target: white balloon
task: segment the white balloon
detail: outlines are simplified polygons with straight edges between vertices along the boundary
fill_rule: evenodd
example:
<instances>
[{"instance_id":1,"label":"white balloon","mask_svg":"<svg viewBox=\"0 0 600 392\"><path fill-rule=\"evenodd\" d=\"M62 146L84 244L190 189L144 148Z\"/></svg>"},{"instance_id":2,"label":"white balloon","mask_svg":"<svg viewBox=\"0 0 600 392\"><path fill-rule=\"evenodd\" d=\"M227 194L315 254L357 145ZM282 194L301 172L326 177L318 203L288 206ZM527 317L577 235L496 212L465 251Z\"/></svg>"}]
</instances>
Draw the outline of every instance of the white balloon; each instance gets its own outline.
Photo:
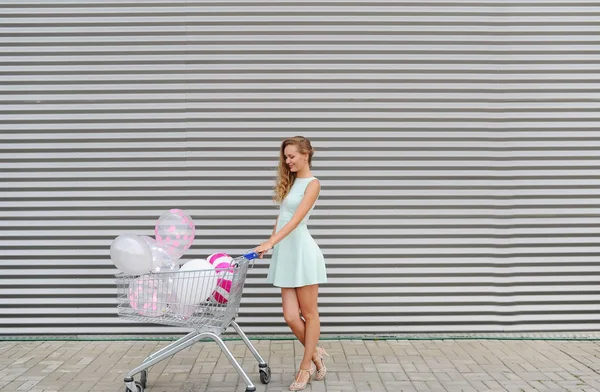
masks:
<instances>
[{"instance_id":1,"label":"white balloon","mask_svg":"<svg viewBox=\"0 0 600 392\"><path fill-rule=\"evenodd\" d=\"M127 274L136 275L150 272L152 268L152 253L148 245L143 239L138 236L130 234L125 234L117 237L111 245L110 250L111 259L117 268Z\"/></svg>"},{"instance_id":2,"label":"white balloon","mask_svg":"<svg viewBox=\"0 0 600 392\"><path fill-rule=\"evenodd\" d=\"M172 304L173 311L181 316L188 317L192 315L201 303L209 300L217 285L218 277L214 266L204 259L195 259L187 262L181 267L174 280L173 285L173 293L176 299L176 303Z\"/></svg>"}]
</instances>

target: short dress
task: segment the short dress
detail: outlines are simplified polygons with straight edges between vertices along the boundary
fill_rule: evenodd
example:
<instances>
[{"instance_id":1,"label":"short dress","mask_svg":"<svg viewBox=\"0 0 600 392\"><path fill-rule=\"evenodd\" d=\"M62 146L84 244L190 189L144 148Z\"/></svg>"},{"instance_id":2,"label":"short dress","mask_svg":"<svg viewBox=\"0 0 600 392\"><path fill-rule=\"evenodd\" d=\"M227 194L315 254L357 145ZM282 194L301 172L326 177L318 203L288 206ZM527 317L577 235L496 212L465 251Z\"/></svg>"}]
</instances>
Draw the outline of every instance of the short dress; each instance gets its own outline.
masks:
<instances>
[{"instance_id":1,"label":"short dress","mask_svg":"<svg viewBox=\"0 0 600 392\"><path fill-rule=\"evenodd\" d=\"M293 288L316 284L327 283L326 267L324 257L319 247L312 237L307 227L307 221L314 208L314 204L307 214L297 227L286 237L274 246L267 281L278 287ZM291 219L302 200L307 186L315 177L296 178L288 194L283 201L281 205L276 231L281 230Z\"/></svg>"}]
</instances>

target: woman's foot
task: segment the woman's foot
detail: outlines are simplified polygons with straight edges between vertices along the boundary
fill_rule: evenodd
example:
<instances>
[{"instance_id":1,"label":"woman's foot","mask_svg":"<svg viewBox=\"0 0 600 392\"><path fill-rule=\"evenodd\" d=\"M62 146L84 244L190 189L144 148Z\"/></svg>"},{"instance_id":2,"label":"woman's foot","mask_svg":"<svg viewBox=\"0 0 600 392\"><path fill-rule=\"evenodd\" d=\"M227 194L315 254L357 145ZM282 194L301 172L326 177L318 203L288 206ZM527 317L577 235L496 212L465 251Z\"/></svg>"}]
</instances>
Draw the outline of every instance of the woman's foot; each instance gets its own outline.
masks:
<instances>
[{"instance_id":1,"label":"woman's foot","mask_svg":"<svg viewBox=\"0 0 600 392\"><path fill-rule=\"evenodd\" d=\"M310 381L312 376L316 371L316 367L312 363L309 369L304 369L300 368L293 383L289 386L290 391L297 391L305 389Z\"/></svg>"},{"instance_id":2,"label":"woman's foot","mask_svg":"<svg viewBox=\"0 0 600 392\"><path fill-rule=\"evenodd\" d=\"M313 361L316 367L316 375L315 379L319 381L323 380L326 377L327 369L324 362L323 357L325 355L329 356L325 349L321 347L317 347L315 351L315 355L313 357Z\"/></svg>"}]
</instances>

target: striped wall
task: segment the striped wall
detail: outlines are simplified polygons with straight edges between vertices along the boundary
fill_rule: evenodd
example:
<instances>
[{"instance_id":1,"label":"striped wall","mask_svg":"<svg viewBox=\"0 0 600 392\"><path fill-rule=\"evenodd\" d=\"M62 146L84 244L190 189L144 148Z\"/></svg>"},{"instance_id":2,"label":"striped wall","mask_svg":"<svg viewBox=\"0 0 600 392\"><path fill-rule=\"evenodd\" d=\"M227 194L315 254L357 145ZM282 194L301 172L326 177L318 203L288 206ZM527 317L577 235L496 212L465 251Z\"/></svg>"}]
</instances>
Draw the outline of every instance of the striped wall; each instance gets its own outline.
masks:
<instances>
[{"instance_id":1,"label":"striped wall","mask_svg":"<svg viewBox=\"0 0 600 392\"><path fill-rule=\"evenodd\" d=\"M151 235L157 217L168 208L189 208L197 225L197 240L186 258L203 257L216 250L239 254L268 238L277 213L270 199L279 143L284 137L300 134L310 138L316 149L314 172L322 181L322 194L308 227L326 255L330 282L319 290L323 334L375 334L599 331L600 133L600 4L594 1L331 1L315 2L279 1L2 0L0 10L0 335L101 334L154 334L181 331L175 328L126 322L116 317L115 269L109 258L109 244L121 232ZM268 260L256 263L247 280L238 320L249 335L289 333L282 320L279 293L265 282Z\"/></svg>"}]
</instances>

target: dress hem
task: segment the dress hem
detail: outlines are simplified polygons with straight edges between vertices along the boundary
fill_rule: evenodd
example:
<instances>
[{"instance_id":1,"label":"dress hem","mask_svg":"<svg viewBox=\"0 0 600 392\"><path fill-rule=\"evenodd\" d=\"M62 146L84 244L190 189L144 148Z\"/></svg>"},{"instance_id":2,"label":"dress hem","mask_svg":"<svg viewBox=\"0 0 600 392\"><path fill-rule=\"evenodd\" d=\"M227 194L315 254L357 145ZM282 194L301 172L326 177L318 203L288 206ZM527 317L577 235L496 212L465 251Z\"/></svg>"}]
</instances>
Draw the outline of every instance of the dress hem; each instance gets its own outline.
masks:
<instances>
[{"instance_id":1,"label":"dress hem","mask_svg":"<svg viewBox=\"0 0 600 392\"><path fill-rule=\"evenodd\" d=\"M326 284L328 282L326 281L318 281L320 282L310 283L304 284L296 286L290 286L278 285L274 283L270 283L275 287L282 288L297 288L314 285Z\"/></svg>"}]
</instances>

